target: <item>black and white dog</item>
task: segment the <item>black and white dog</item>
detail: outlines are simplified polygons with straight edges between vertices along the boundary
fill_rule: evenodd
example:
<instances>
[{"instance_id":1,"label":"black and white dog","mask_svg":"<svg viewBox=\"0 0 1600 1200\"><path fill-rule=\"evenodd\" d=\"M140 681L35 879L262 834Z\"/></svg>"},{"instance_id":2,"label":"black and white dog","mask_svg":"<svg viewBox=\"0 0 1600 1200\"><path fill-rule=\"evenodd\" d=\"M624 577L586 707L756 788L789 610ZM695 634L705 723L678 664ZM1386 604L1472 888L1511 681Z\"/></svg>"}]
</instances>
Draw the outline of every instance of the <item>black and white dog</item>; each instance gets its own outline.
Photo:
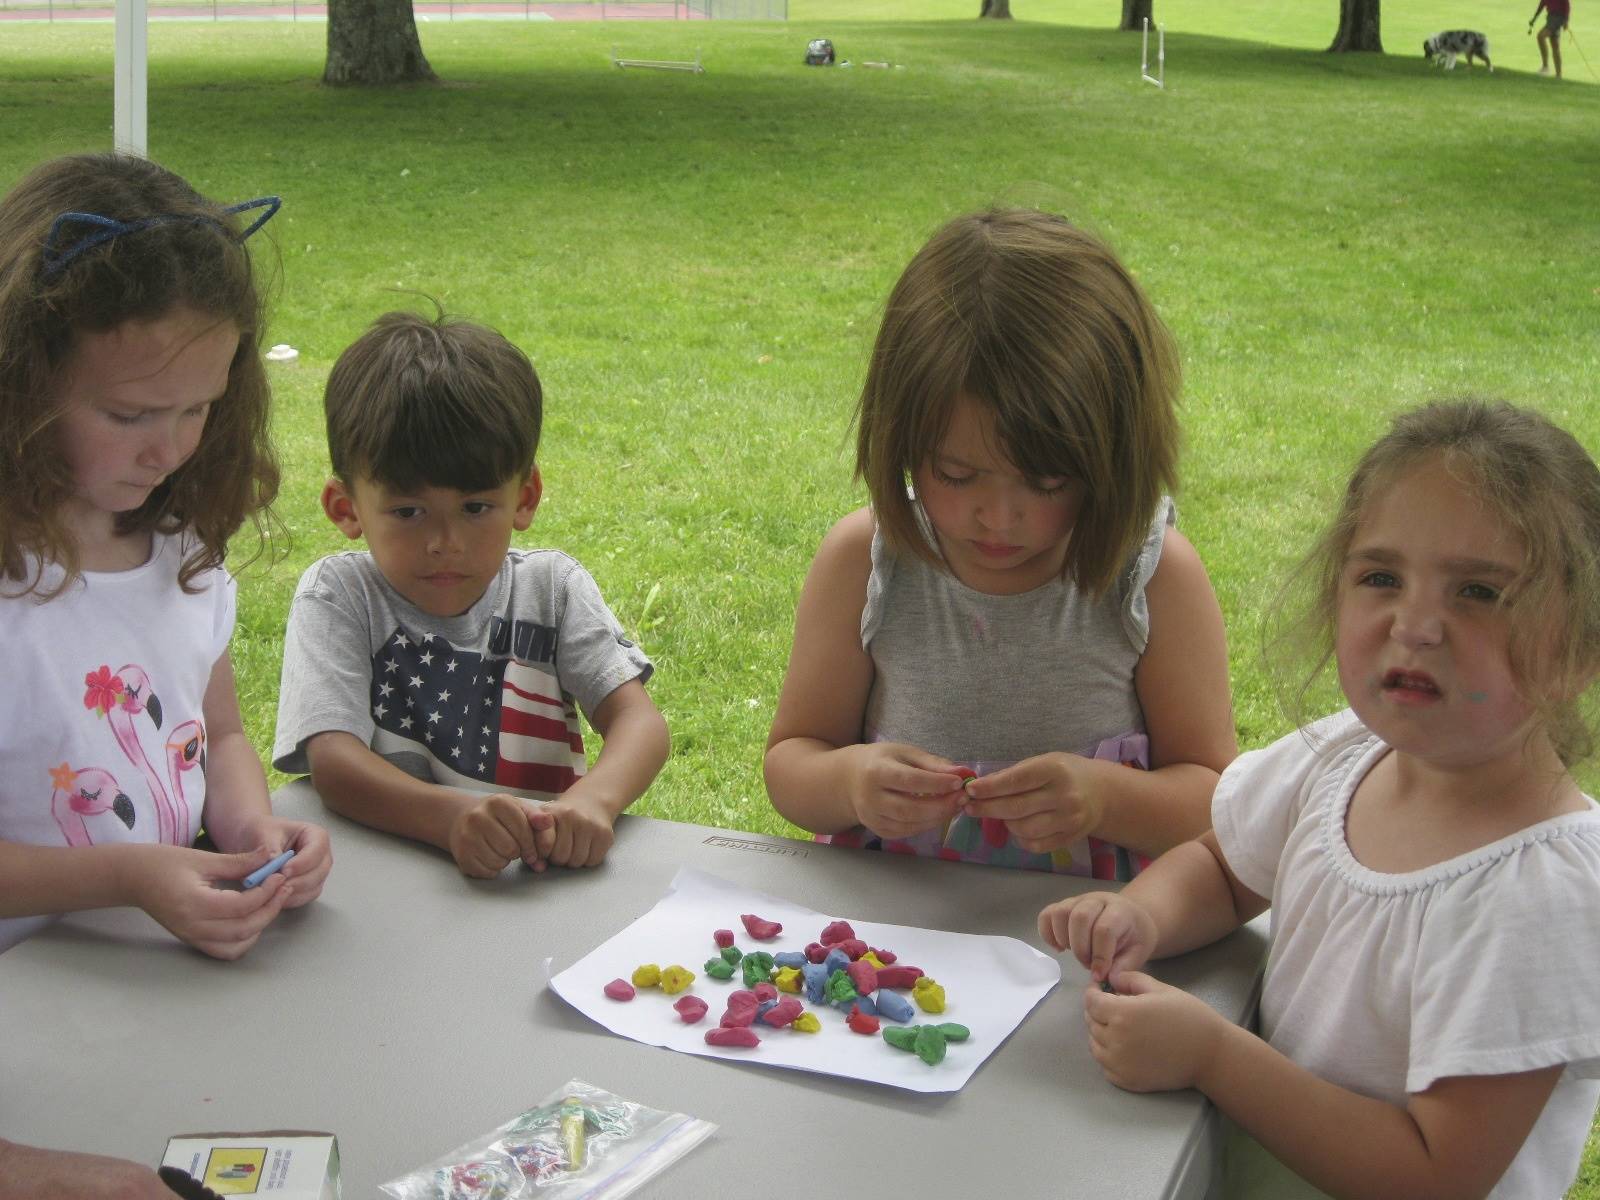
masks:
<instances>
[{"instance_id":1,"label":"black and white dog","mask_svg":"<svg viewBox=\"0 0 1600 1200\"><path fill-rule=\"evenodd\" d=\"M1434 34L1423 43L1425 57L1443 65L1445 69L1453 69L1459 56L1465 57L1470 70L1474 57L1481 58L1492 73L1487 37L1483 33L1469 30L1451 30Z\"/></svg>"}]
</instances>

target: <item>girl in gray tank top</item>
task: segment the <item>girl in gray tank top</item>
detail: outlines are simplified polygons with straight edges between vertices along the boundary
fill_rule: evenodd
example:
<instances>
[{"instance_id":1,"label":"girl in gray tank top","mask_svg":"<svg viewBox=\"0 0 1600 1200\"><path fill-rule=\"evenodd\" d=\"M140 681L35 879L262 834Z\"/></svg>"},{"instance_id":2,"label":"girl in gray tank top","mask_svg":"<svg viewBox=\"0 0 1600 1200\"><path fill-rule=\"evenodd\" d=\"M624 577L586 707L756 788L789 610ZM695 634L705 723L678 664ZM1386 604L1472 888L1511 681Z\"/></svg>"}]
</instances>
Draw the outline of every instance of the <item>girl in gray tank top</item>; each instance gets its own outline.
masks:
<instances>
[{"instance_id":1,"label":"girl in gray tank top","mask_svg":"<svg viewBox=\"0 0 1600 1200\"><path fill-rule=\"evenodd\" d=\"M1031 211L993 211L951 221L912 261L890 297L858 411L857 475L867 482L873 505L843 518L823 540L799 600L793 652L766 753L767 790L781 814L827 841L904 853L1115 878L1208 827L1210 788L1235 752L1221 615L1199 556L1173 526L1178 372L1172 340L1129 274L1103 244L1058 217Z\"/></svg>"}]
</instances>

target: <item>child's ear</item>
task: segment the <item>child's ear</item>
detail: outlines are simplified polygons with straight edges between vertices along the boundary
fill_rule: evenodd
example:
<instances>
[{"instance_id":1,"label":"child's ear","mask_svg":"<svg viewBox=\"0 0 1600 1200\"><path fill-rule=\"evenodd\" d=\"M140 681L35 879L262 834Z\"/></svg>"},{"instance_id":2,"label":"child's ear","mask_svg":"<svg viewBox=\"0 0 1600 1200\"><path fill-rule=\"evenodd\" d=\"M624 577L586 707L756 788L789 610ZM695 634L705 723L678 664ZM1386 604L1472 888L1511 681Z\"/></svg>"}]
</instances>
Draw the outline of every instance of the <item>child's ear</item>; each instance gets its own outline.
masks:
<instances>
[{"instance_id":1,"label":"child's ear","mask_svg":"<svg viewBox=\"0 0 1600 1200\"><path fill-rule=\"evenodd\" d=\"M326 483L321 496L322 507L329 520L334 524L350 539L359 539L363 532L350 490L342 480L332 476Z\"/></svg>"},{"instance_id":2,"label":"child's ear","mask_svg":"<svg viewBox=\"0 0 1600 1200\"><path fill-rule=\"evenodd\" d=\"M514 528L519 531L525 530L529 527L542 496L542 480L539 470L536 465L530 469L527 479L520 486L513 522Z\"/></svg>"}]
</instances>

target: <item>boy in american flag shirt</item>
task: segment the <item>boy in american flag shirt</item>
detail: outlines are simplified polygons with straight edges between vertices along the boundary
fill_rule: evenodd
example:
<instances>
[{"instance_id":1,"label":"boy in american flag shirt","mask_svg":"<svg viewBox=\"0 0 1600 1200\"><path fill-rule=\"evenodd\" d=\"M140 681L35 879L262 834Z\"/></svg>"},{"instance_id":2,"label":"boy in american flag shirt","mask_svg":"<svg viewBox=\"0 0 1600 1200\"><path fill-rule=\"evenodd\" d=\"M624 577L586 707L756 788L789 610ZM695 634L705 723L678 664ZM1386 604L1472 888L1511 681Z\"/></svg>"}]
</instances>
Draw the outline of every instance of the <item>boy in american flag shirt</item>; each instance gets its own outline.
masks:
<instances>
[{"instance_id":1,"label":"boy in american flag shirt","mask_svg":"<svg viewBox=\"0 0 1600 1200\"><path fill-rule=\"evenodd\" d=\"M542 412L541 386L527 357L500 334L469 322L390 312L347 349L330 374L324 397L332 474L321 497L325 514L349 539L365 539L368 549L331 555L310 566L299 582L288 620L273 763L285 772L307 772L327 806L354 820L446 849L466 876L491 877L518 860L533 868L598 865L612 844L614 819L646 789L668 756L667 724L644 690L653 664L624 634L587 570L561 551L511 549L512 533L529 527L543 490L536 459ZM586 770L580 710L603 741L594 765Z\"/></svg>"}]
</instances>

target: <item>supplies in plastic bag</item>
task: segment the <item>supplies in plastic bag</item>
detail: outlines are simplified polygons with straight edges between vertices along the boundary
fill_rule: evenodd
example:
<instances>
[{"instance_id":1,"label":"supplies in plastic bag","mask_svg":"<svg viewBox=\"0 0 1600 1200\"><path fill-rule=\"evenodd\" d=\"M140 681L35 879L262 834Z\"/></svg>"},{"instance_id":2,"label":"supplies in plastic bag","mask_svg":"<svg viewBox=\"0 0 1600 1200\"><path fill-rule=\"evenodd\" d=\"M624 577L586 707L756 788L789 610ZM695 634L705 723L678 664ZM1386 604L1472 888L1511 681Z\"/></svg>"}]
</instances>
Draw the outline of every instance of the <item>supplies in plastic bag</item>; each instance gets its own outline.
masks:
<instances>
[{"instance_id":1,"label":"supplies in plastic bag","mask_svg":"<svg viewBox=\"0 0 1600 1200\"><path fill-rule=\"evenodd\" d=\"M442 1157L381 1186L383 1193L401 1200L612 1200L629 1194L713 1133L717 1125L679 1113L667 1113L625 1100L575 1078L547 1096L541 1104Z\"/></svg>"}]
</instances>

